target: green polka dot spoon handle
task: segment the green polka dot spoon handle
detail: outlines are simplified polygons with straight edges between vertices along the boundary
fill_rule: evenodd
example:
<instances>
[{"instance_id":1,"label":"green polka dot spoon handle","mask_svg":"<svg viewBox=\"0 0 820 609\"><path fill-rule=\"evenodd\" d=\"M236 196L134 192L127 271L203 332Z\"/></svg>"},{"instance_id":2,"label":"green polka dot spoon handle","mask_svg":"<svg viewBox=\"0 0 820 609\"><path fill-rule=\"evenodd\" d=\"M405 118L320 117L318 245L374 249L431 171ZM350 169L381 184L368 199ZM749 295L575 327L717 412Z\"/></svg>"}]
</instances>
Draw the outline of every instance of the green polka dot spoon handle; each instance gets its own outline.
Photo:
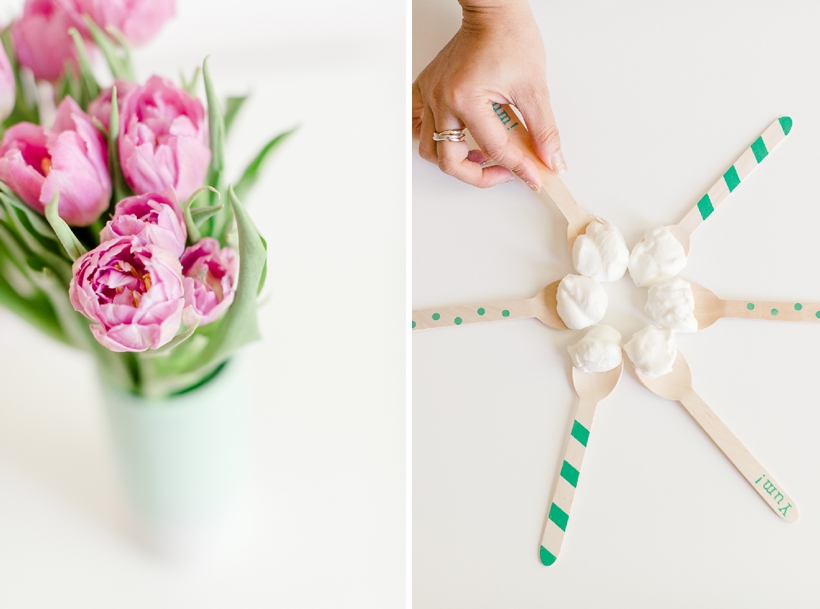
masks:
<instances>
[{"instance_id":1,"label":"green polka dot spoon handle","mask_svg":"<svg viewBox=\"0 0 820 609\"><path fill-rule=\"evenodd\" d=\"M783 116L774 121L766 129L709 190L699 199L697 203L683 219L677 224L669 227L674 236L682 243L687 254L689 253L691 235L713 212L769 154L789 133L792 127L792 118Z\"/></svg>"},{"instance_id":2,"label":"green polka dot spoon handle","mask_svg":"<svg viewBox=\"0 0 820 609\"><path fill-rule=\"evenodd\" d=\"M556 294L560 279L548 285L531 299L503 301L483 304L443 307L412 311L412 330L421 330L495 321L504 319L535 318L549 327L557 329L567 329L557 312Z\"/></svg>"},{"instance_id":3,"label":"green polka dot spoon handle","mask_svg":"<svg viewBox=\"0 0 820 609\"><path fill-rule=\"evenodd\" d=\"M540 548L540 561L546 566L552 565L557 559L561 549L568 524L571 509L579 480L581 468L589 440L594 416L597 405L615 389L622 373L623 362L614 369L606 372L594 373L586 373L572 367L572 378L574 387L579 398L566 443L564 457L554 486Z\"/></svg>"},{"instance_id":4,"label":"green polka dot spoon handle","mask_svg":"<svg viewBox=\"0 0 820 609\"><path fill-rule=\"evenodd\" d=\"M790 302L778 302L757 300L753 301L741 300L723 300L706 288L698 284L691 283L695 304L694 315L698 323L698 330L707 328L722 318L734 318L763 319L783 321L799 321L820 322L820 303Z\"/></svg>"}]
</instances>

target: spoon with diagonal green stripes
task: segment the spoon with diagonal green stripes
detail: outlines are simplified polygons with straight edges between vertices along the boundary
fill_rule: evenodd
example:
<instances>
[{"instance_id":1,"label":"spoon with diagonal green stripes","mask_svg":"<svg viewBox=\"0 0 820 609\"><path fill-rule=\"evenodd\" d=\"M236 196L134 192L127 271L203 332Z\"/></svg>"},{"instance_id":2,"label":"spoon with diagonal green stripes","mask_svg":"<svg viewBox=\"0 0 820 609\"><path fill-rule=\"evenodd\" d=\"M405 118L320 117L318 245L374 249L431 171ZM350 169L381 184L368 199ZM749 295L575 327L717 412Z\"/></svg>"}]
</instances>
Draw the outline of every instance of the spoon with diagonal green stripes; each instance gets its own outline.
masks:
<instances>
[{"instance_id":1,"label":"spoon with diagonal green stripes","mask_svg":"<svg viewBox=\"0 0 820 609\"><path fill-rule=\"evenodd\" d=\"M691 372L687 362L678 350L672 371L656 378L649 378L636 369L637 376L641 383L651 391L663 398L679 402L683 406L765 502L780 518L792 524L799 518L798 509L794 501L710 408L693 390Z\"/></svg>"},{"instance_id":2,"label":"spoon with diagonal green stripes","mask_svg":"<svg viewBox=\"0 0 820 609\"><path fill-rule=\"evenodd\" d=\"M546 286L533 297L528 299L503 301L473 305L466 305L418 310L412 311L412 327L413 331L509 319L524 318L536 318L547 326L557 329L568 329L557 313L557 290L561 279Z\"/></svg>"},{"instance_id":3,"label":"spoon with diagonal green stripes","mask_svg":"<svg viewBox=\"0 0 820 609\"><path fill-rule=\"evenodd\" d=\"M573 385L579 398L568 437L558 477L555 483L540 548L540 560L546 566L552 565L556 561L562 546L579 479L580 472L589 439L594 416L597 405L612 393L620 378L623 367L623 361L615 368L607 372L586 373L573 366L572 371Z\"/></svg>"},{"instance_id":4,"label":"spoon with diagonal green stripes","mask_svg":"<svg viewBox=\"0 0 820 609\"><path fill-rule=\"evenodd\" d=\"M771 123L764 131L709 190L699 199L697 203L678 224L668 227L676 238L683 244L686 253L689 253L691 235L714 211L768 155L790 132L793 124L791 117L783 116Z\"/></svg>"}]
</instances>

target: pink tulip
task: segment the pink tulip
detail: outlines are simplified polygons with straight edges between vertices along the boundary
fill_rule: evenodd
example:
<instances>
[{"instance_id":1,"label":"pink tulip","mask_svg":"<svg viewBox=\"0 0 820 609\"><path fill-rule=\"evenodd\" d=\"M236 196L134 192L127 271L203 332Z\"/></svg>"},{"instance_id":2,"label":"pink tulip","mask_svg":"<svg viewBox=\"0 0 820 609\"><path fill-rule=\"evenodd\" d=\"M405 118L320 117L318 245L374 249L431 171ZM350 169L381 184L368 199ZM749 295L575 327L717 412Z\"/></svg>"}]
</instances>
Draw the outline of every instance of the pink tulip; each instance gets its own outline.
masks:
<instances>
[{"instance_id":1,"label":"pink tulip","mask_svg":"<svg viewBox=\"0 0 820 609\"><path fill-rule=\"evenodd\" d=\"M30 123L18 123L7 130L0 146L0 178L28 205L43 215L56 190L60 192L59 214L69 225L84 226L91 224L108 207L111 194L111 184L107 166L107 147L103 137L87 116L70 97L66 97L58 108L54 125L51 131Z\"/></svg>"},{"instance_id":2,"label":"pink tulip","mask_svg":"<svg viewBox=\"0 0 820 609\"><path fill-rule=\"evenodd\" d=\"M102 90L98 97L89 104L88 109L88 114L92 117L98 119L107 131L110 127L112 86ZM115 84L117 88L117 103L119 112L121 112L124 99L136 86L135 84L130 82L117 80Z\"/></svg>"},{"instance_id":3,"label":"pink tulip","mask_svg":"<svg viewBox=\"0 0 820 609\"><path fill-rule=\"evenodd\" d=\"M14 73L12 71L8 57L2 44L0 44L0 121L4 120L10 115L14 108L16 100L16 86Z\"/></svg>"},{"instance_id":4,"label":"pink tulip","mask_svg":"<svg viewBox=\"0 0 820 609\"><path fill-rule=\"evenodd\" d=\"M136 237L122 237L103 243L75 261L68 295L74 308L93 322L89 328L97 341L108 349L118 352L139 352L160 347L172 340L180 328L184 297L180 263L172 254L152 244L145 245Z\"/></svg>"},{"instance_id":5,"label":"pink tulip","mask_svg":"<svg viewBox=\"0 0 820 609\"><path fill-rule=\"evenodd\" d=\"M56 82L62 75L68 61L77 71L77 55L74 43L68 32L69 28L74 27L83 32L86 28L72 0L26 0L23 15L12 24L12 36L19 63L31 69L36 78Z\"/></svg>"},{"instance_id":6,"label":"pink tulip","mask_svg":"<svg viewBox=\"0 0 820 609\"><path fill-rule=\"evenodd\" d=\"M121 115L121 131L119 139L120 160L124 176L135 193L159 192L173 187L180 200L185 200L204 183L210 159L207 130L205 126L205 112L201 102L167 80L153 75L146 84L134 89L124 100Z\"/></svg>"},{"instance_id":7,"label":"pink tulip","mask_svg":"<svg viewBox=\"0 0 820 609\"><path fill-rule=\"evenodd\" d=\"M100 240L105 241L124 236L136 236L143 244L154 244L179 258L184 250L187 237L187 232L182 212L172 189L162 193L153 193L125 198L116 204L114 216L106 225L100 233Z\"/></svg>"},{"instance_id":8,"label":"pink tulip","mask_svg":"<svg viewBox=\"0 0 820 609\"><path fill-rule=\"evenodd\" d=\"M102 29L110 25L122 32L128 41L133 44L141 44L148 41L159 31L166 21L175 14L175 0L76 0L81 11L88 14Z\"/></svg>"},{"instance_id":9,"label":"pink tulip","mask_svg":"<svg viewBox=\"0 0 820 609\"><path fill-rule=\"evenodd\" d=\"M180 260L184 277L186 313L186 323L191 319L199 319L202 325L213 322L224 314L233 302L237 280L238 266L238 258L234 250L227 247L220 249L219 242L215 239L207 237L186 249Z\"/></svg>"}]
</instances>

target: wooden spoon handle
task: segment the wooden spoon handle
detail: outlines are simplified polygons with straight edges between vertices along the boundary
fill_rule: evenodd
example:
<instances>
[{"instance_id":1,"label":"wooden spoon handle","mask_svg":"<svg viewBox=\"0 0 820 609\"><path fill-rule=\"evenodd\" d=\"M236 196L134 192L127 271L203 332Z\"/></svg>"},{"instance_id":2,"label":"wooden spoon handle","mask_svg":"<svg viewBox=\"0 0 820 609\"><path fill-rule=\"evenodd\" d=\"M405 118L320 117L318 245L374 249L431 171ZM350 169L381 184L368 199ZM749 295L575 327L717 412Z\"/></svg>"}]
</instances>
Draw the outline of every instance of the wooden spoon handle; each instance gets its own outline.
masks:
<instances>
[{"instance_id":1,"label":"wooden spoon handle","mask_svg":"<svg viewBox=\"0 0 820 609\"><path fill-rule=\"evenodd\" d=\"M579 477L589 438L597 402L581 398L576 409L568 436L564 456L550 502L546 525L542 537L540 551L541 563L548 567L556 561L562 546Z\"/></svg>"},{"instance_id":2,"label":"wooden spoon handle","mask_svg":"<svg viewBox=\"0 0 820 609\"><path fill-rule=\"evenodd\" d=\"M744 477L778 516L791 523L797 521L799 514L796 504L738 439L699 396L693 391L679 401L687 410Z\"/></svg>"},{"instance_id":3,"label":"wooden spoon handle","mask_svg":"<svg viewBox=\"0 0 820 609\"><path fill-rule=\"evenodd\" d=\"M530 136L524 125L519 121L515 112L509 105L493 104L493 108L500 120L507 130L509 139L523 149L538 171L542 182L542 188L539 195L546 204L550 202L542 195L545 194L555 204L570 226L578 232L582 232L585 227L594 217L583 209L574 198L558 175L547 168L535 152L533 148Z\"/></svg>"},{"instance_id":4,"label":"wooden spoon handle","mask_svg":"<svg viewBox=\"0 0 820 609\"><path fill-rule=\"evenodd\" d=\"M495 321L504 319L527 318L535 317L539 310L535 299L530 299L502 301L480 305L465 305L418 310L412 311L412 330L421 330Z\"/></svg>"},{"instance_id":5,"label":"wooden spoon handle","mask_svg":"<svg viewBox=\"0 0 820 609\"><path fill-rule=\"evenodd\" d=\"M786 302L758 301L734 301L724 301L725 305L723 317L789 321L820 322L820 304L816 303Z\"/></svg>"},{"instance_id":6,"label":"wooden spoon handle","mask_svg":"<svg viewBox=\"0 0 820 609\"><path fill-rule=\"evenodd\" d=\"M672 229L673 233L684 243L688 242L688 238L712 213L768 155L790 132L793 120L789 117L780 117L768 126L764 131L709 190L699 199L697 203L687 214L681 222Z\"/></svg>"}]
</instances>

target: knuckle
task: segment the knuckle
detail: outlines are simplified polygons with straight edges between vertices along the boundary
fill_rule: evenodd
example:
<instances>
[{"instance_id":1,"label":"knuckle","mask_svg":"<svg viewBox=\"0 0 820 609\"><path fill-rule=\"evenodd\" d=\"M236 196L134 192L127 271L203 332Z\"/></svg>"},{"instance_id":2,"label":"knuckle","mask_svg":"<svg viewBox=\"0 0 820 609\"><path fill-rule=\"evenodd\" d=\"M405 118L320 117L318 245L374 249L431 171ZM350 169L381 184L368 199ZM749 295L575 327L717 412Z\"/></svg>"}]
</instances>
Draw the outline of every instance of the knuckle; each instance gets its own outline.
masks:
<instances>
[{"instance_id":1,"label":"knuckle","mask_svg":"<svg viewBox=\"0 0 820 609\"><path fill-rule=\"evenodd\" d=\"M453 158L444 154L443 156L439 158L439 162L438 162L440 170L444 173L451 176L455 176L459 171L460 166L460 162Z\"/></svg>"},{"instance_id":2,"label":"knuckle","mask_svg":"<svg viewBox=\"0 0 820 609\"><path fill-rule=\"evenodd\" d=\"M499 146L494 155L489 155L495 160L501 164L515 172L522 168L524 159L524 155L522 151L508 141L506 143Z\"/></svg>"},{"instance_id":3,"label":"knuckle","mask_svg":"<svg viewBox=\"0 0 820 609\"><path fill-rule=\"evenodd\" d=\"M557 128L554 123L539 129L534 135L537 140L549 146L554 146L559 149L560 145L560 136Z\"/></svg>"}]
</instances>

